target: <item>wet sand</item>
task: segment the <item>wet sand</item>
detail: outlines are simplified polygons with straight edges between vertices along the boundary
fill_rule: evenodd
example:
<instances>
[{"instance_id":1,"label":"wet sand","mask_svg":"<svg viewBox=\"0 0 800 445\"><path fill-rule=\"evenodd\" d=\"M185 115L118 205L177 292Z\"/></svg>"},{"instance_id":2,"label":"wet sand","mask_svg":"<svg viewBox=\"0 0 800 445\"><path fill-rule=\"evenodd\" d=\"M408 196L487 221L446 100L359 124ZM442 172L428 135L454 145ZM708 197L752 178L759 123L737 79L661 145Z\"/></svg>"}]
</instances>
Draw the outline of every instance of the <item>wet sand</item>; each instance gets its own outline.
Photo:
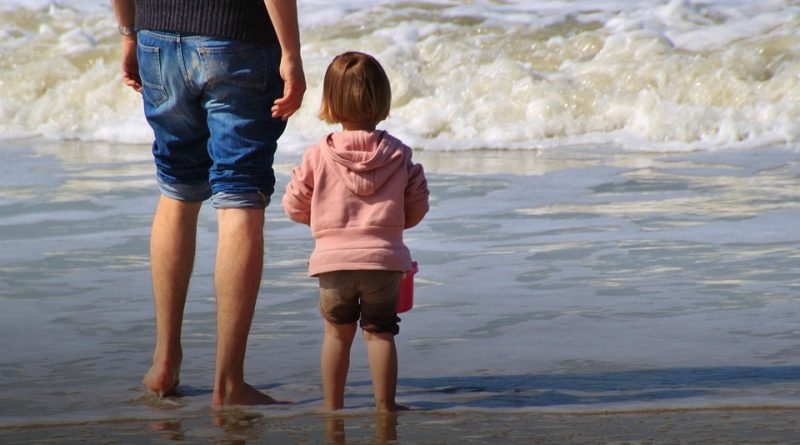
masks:
<instances>
[{"instance_id":1,"label":"wet sand","mask_svg":"<svg viewBox=\"0 0 800 445\"><path fill-rule=\"evenodd\" d=\"M371 414L362 412L337 415L302 415L287 417L271 417L265 414L236 411L221 415L206 414L187 418L135 419L69 424L20 426L0 429L0 441L5 444L152 443L182 442L191 443L237 443L312 444L323 443L346 444L435 444L448 443L471 444L592 444L625 443L670 444L791 444L800 441L800 409L765 408L684 410L643 412L569 413L533 413L482 411L452 413L436 412L405 412L396 416Z\"/></svg>"}]
</instances>

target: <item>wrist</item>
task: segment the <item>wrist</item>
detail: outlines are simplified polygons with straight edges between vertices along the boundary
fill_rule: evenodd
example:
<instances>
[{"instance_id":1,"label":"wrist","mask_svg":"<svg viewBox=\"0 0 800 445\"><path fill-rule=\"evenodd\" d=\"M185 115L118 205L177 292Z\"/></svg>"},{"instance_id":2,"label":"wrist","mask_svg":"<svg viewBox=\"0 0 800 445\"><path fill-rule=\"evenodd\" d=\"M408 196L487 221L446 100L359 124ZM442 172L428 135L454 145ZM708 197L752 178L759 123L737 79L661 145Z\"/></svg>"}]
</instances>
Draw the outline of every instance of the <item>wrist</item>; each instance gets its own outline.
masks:
<instances>
[{"instance_id":1,"label":"wrist","mask_svg":"<svg viewBox=\"0 0 800 445\"><path fill-rule=\"evenodd\" d=\"M302 63L302 58L300 53L299 51L297 52L282 52L281 57L282 61L294 63L293 64L301 65Z\"/></svg>"},{"instance_id":2,"label":"wrist","mask_svg":"<svg viewBox=\"0 0 800 445\"><path fill-rule=\"evenodd\" d=\"M135 38L136 36L136 31L134 27L133 26L119 25L118 24L117 29L120 35L124 37L130 37Z\"/></svg>"}]
</instances>

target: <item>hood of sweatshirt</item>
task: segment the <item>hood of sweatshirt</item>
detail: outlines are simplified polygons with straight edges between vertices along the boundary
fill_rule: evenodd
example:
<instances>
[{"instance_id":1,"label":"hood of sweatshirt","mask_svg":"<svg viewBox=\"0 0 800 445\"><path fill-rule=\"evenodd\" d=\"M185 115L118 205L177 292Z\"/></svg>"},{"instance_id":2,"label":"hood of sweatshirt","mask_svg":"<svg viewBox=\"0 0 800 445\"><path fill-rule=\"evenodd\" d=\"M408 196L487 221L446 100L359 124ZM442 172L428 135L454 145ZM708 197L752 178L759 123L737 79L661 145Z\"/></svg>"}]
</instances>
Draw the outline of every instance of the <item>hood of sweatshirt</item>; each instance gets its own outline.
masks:
<instances>
[{"instance_id":1,"label":"hood of sweatshirt","mask_svg":"<svg viewBox=\"0 0 800 445\"><path fill-rule=\"evenodd\" d=\"M336 172L340 179L348 189L357 195L366 196L374 194L398 168L404 167L406 163L405 148L404 144L384 131L343 131L329 134L324 145L323 158Z\"/></svg>"}]
</instances>

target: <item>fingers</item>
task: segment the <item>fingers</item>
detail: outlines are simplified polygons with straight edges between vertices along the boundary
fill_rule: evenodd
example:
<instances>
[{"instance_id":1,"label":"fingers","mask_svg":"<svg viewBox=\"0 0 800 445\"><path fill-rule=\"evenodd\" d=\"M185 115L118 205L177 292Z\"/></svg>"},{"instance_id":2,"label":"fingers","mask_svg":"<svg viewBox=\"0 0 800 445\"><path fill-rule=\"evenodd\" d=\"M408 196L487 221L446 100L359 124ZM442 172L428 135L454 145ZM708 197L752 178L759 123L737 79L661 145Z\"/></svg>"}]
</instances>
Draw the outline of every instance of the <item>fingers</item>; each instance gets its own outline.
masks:
<instances>
[{"instance_id":1,"label":"fingers","mask_svg":"<svg viewBox=\"0 0 800 445\"><path fill-rule=\"evenodd\" d=\"M122 78L123 76L123 82L126 86L130 87L136 91L141 93L142 87L141 80L138 75L138 73L131 74L130 72L123 70Z\"/></svg>"},{"instance_id":2,"label":"fingers","mask_svg":"<svg viewBox=\"0 0 800 445\"><path fill-rule=\"evenodd\" d=\"M305 90L294 86L292 82L286 82L285 85L283 97L276 99L271 109L273 119L274 118L279 118L283 120L286 120L299 109L302 103L302 98Z\"/></svg>"},{"instance_id":3,"label":"fingers","mask_svg":"<svg viewBox=\"0 0 800 445\"><path fill-rule=\"evenodd\" d=\"M274 103L271 109L272 117L275 118L279 118L283 120L287 120L299 107L299 105L296 105L289 97L285 96L284 97L277 99Z\"/></svg>"},{"instance_id":4,"label":"fingers","mask_svg":"<svg viewBox=\"0 0 800 445\"><path fill-rule=\"evenodd\" d=\"M124 83L129 87L133 89L137 92L141 93L142 89L142 88L141 84L132 80L126 80Z\"/></svg>"}]
</instances>

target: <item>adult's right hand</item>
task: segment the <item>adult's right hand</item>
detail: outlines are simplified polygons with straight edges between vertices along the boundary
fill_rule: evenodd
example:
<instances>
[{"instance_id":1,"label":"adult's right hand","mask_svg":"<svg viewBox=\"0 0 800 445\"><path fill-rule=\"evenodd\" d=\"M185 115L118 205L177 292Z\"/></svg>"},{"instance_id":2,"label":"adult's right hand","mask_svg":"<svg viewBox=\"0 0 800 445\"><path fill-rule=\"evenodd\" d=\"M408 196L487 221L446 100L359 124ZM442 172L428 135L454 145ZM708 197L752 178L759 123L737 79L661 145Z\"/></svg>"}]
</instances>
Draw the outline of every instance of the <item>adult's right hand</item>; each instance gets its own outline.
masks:
<instances>
[{"instance_id":1,"label":"adult's right hand","mask_svg":"<svg viewBox=\"0 0 800 445\"><path fill-rule=\"evenodd\" d=\"M141 92L142 86L141 79L139 73L139 67L137 55L137 41L135 35L130 36L123 36L122 55L122 74L123 82L128 86L132 88L137 92Z\"/></svg>"}]
</instances>

